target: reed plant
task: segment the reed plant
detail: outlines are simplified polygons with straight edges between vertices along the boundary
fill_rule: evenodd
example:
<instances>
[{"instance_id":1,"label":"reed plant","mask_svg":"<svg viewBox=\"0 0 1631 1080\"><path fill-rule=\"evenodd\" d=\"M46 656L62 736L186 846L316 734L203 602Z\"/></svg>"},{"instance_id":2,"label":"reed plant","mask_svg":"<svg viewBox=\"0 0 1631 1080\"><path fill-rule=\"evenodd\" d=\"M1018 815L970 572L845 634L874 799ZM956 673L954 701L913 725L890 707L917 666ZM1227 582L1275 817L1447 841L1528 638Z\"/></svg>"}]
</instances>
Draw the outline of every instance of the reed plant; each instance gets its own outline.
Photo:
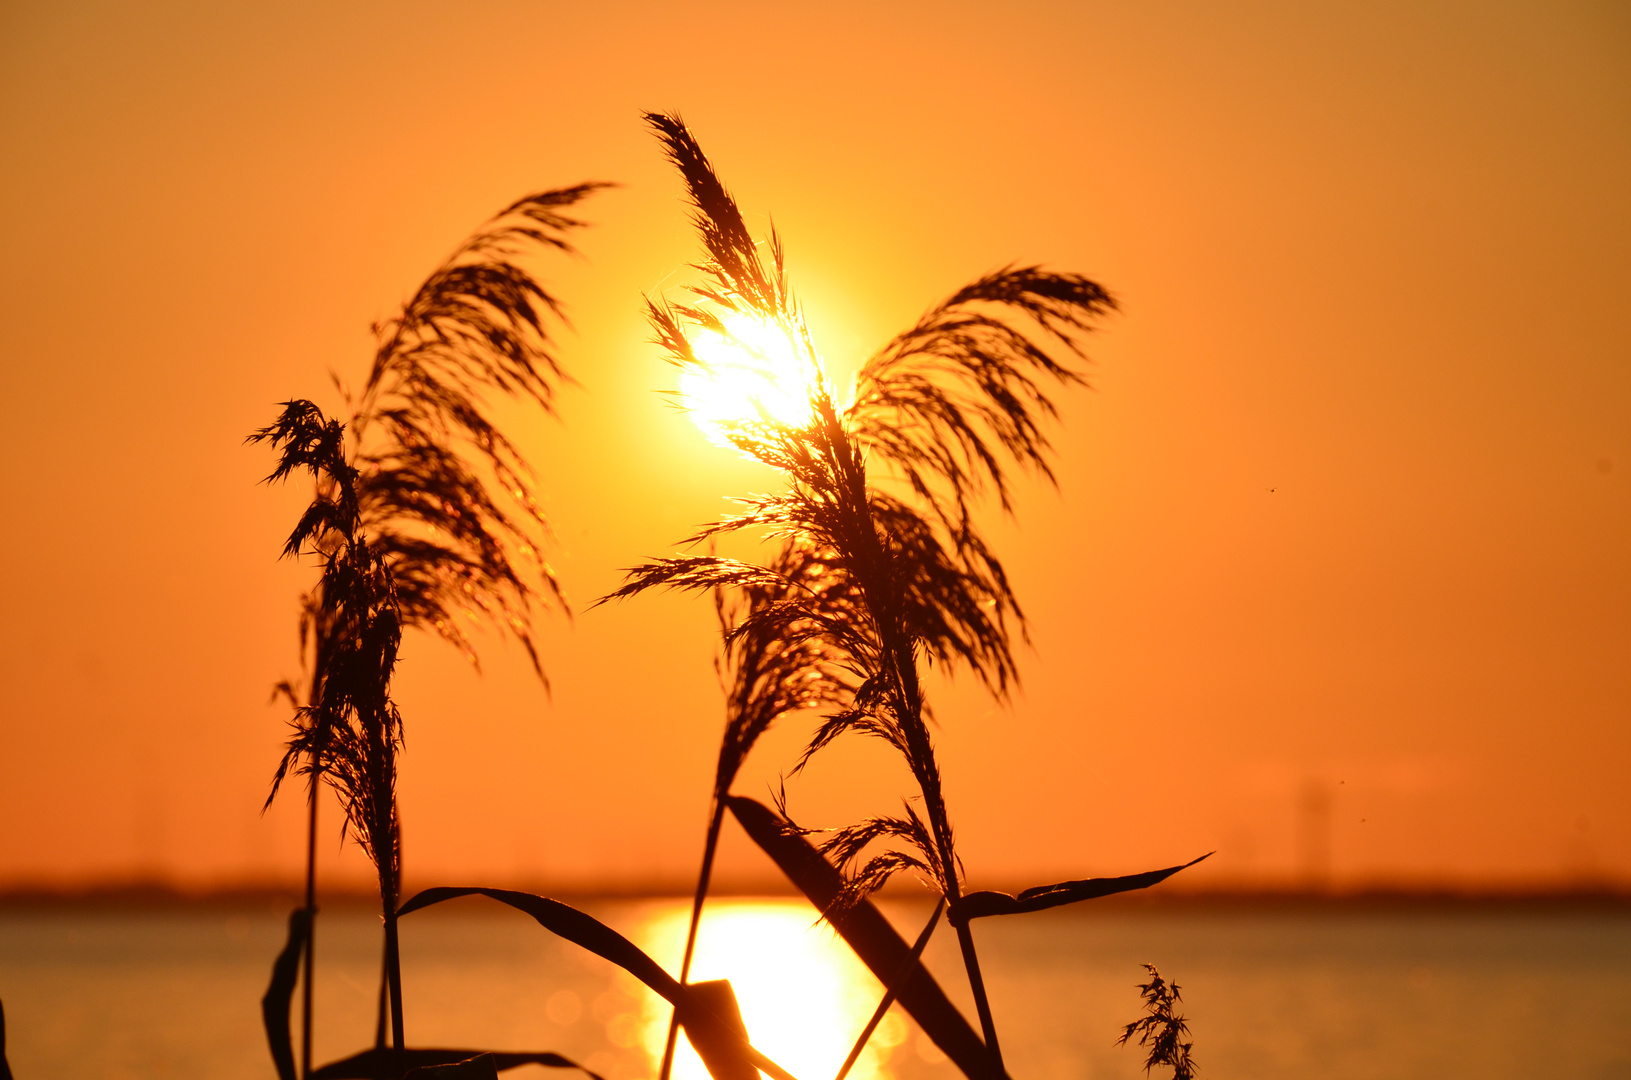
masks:
<instances>
[{"instance_id":1,"label":"reed plant","mask_svg":"<svg viewBox=\"0 0 1631 1080\"><path fill-rule=\"evenodd\" d=\"M278 688L295 708L294 731L275 776L267 806L291 771L307 776L308 819L301 1076L311 1075L311 996L316 900L317 791L325 779L342 797L348 830L375 863L384 907L386 940L378 1040L383 1043L387 1001L394 1047L403 1045L395 918L400 879L400 831L395 798L396 757L402 745L401 719L388 695L401 630L420 627L445 639L480 666L466 623L483 622L520 643L541 681L545 677L532 634L532 612L539 605L566 609L558 584L539 548L547 527L536 498L534 471L518 447L494 422L488 396L520 398L550 413L558 386L569 380L557 360L550 324L562 320L561 304L533 275L521 257L539 251L572 252L568 235L582 224L568 211L603 184L584 184L528 196L508 206L464 241L423 283L394 319L375 328L379 345L347 425L327 418L310 401L288 401L277 422L250 437L272 443L281 455L271 481L305 469L314 479L314 499L284 547L285 556L312 553L323 563L319 584L302 599L299 625L304 687L286 681Z\"/></svg>"},{"instance_id":2,"label":"reed plant","mask_svg":"<svg viewBox=\"0 0 1631 1080\"><path fill-rule=\"evenodd\" d=\"M980 917L1026 912L1155 884L1184 867L1044 885L1015 894L967 890L930 729L921 665L970 672L998 700L1019 680L1013 650L1027 623L1004 568L977 524L983 503L1011 513L1014 475L1028 471L1052 479L1047 433L1056 391L1083 383L1083 338L1116 302L1089 278L1032 267L1004 267L958 290L862 364L853 391L841 397L829 383L786 276L779 238L760 245L687 127L675 115L646 115L684 179L707 257L689 302L648 301L648 317L671 362L692 373L710 369L695 343L706 337L762 353L766 334L785 345L807 399L801 415L776 417L763 406L723 426L731 445L785 475L785 491L741 499L743 512L705 527L687 541L711 549L638 565L607 601L660 587L710 592L724 639L719 665L727 706L680 978L592 916L546 896L482 886L433 887L401 902L401 829L394 786L404 727L390 690L403 630L424 628L478 659L463 624L483 621L518 641L544 679L531 628L535 608L566 606L539 548L545 532L529 464L488 413L488 396L515 396L549 411L563 381L549 330L561 307L516 259L526 249L570 250L568 209L599 185L542 193L507 208L453 252L379 335L373 366L345 421L330 418L309 401L286 401L276 422L250 436L279 452L270 481L309 473L315 492L283 552L315 556L322 572L299 618L304 683L280 686L294 708L294 727L267 803L291 774L308 779L308 888L262 1004L269 1039L282 1080L401 1076L411 1067L467 1061L483 1051L408 1047L404 1034L398 920L458 897L482 896L528 914L544 929L628 971L675 1008L660 1072L666 1080L681 1027L716 1080L794 1079L750 1044L728 982L689 982L698 926L728 808L886 985L882 1001L847 1058L840 1080L896 998L965 1073L980 1080L1007 1080L970 923ZM310 1058L317 789L325 782L341 796L347 830L377 868L385 936L375 1048L313 1071ZM731 791L746 758L770 726L801 712L820 716L792 772L846 733L882 739L904 759L916 785L900 812L829 831L817 850L807 829ZM940 895L934 914L910 949L867 898L901 871L915 872ZM942 915L953 925L981 1027L978 1036L921 966L920 956ZM738 531L770 543L762 563L717 556L710 545ZM297 1072L289 1039L289 1001L304 961L302 1061ZM480 1069L534 1063L582 1068L552 1051L493 1053Z\"/></svg>"},{"instance_id":3,"label":"reed plant","mask_svg":"<svg viewBox=\"0 0 1631 1080\"><path fill-rule=\"evenodd\" d=\"M319 771L341 797L348 835L366 852L376 869L385 931L385 961L393 1046L399 1051L404 1045L396 918L400 878L400 827L396 802L396 760L402 744L402 722L389 691L403 629L401 609L389 563L363 532L358 495L358 471L344 453L344 426L307 401L289 401L276 422L252 436L279 451L278 463L269 480L281 480L300 468L312 474L319 492L287 540L286 554L310 549L324 561L313 619L325 632L322 680L314 685L311 704L297 708L295 730L274 778L273 793L291 769L315 780Z\"/></svg>"},{"instance_id":4,"label":"reed plant","mask_svg":"<svg viewBox=\"0 0 1631 1080\"><path fill-rule=\"evenodd\" d=\"M1147 1075L1157 1064L1173 1068L1173 1080L1193 1080L1196 1067L1191 1055L1192 1043L1187 1041L1189 1031L1187 1022L1178 1010L1181 1000L1179 985L1164 979L1154 965L1144 964L1150 981L1138 986L1146 1011L1146 1015L1126 1025L1116 1044L1124 1045L1137 1036L1138 1045L1148 1048L1144 1068Z\"/></svg>"},{"instance_id":5,"label":"reed plant","mask_svg":"<svg viewBox=\"0 0 1631 1080\"><path fill-rule=\"evenodd\" d=\"M476 661L476 649L459 622L484 620L521 643L541 680L544 675L531 632L530 613L539 603L565 609L557 582L537 551L545 528L526 458L489 418L486 395L522 397L550 412L556 387L568 379L555 358L548 325L562 316L559 304L514 258L529 246L571 251L565 235L580 224L564 211L600 185L589 184L528 197L506 209L459 247L379 334L380 348L348 423L330 419L308 400L286 402L276 422L250 436L280 453L270 482L304 470L314 479L314 497L284 547L284 555L310 554L322 563L321 580L303 600L299 625L306 684L279 686L294 707L294 730L273 781L269 804L290 774L308 778L307 903L291 917L289 942L276 961L262 1008L274 1060L283 1078L399 1077L412 1068L480 1060L477 1069L534 1063L595 1073L552 1051L506 1052L408 1047L404 1036L398 922L405 915L460 896L481 895L523 911L551 932L624 968L670 1001L715 1078L752 1080L762 1071L779 1080L794 1078L749 1044L728 983L681 984L624 937L585 913L543 896L486 887L432 887L400 903L401 834L394 782L404 726L389 691L403 630L416 627L438 634ZM316 792L321 781L336 789L345 808L347 830L376 866L386 935L375 1048L313 1070L310 1064L312 937L315 903ZM827 691L774 642L738 649L742 671L754 670L719 768L731 776L757 735L782 711L822 700ZM287 1011L302 958L305 990L302 1062L296 1073ZM766 704L759 691L786 697L782 705Z\"/></svg>"},{"instance_id":6,"label":"reed plant","mask_svg":"<svg viewBox=\"0 0 1631 1080\"><path fill-rule=\"evenodd\" d=\"M919 664L968 669L998 698L1006 696L1018 678L1011 646L1026 620L1001 562L985 541L973 515L985 496L1009 511L1015 465L1052 477L1044 423L1056 414L1052 391L1083 382L1081 337L1116 305L1107 291L1086 277L1029 267L1006 267L963 287L878 351L861 368L853 395L842 405L829 382L786 278L782 246L773 231L763 257L734 200L679 117L653 113L646 116L685 182L706 255L699 267L705 278L689 303L648 302L648 317L669 360L684 371L710 370L694 343L706 334L754 349L741 330L744 320L784 336L808 383L809 415L797 424L751 415L724 427L730 444L786 476L785 492L741 498L744 512L704 527L687 544L749 529L825 552L837 589L810 591L774 563L757 564L710 555L658 559L632 569L614 598L656 587L774 593L779 599L748 609L727 634L728 644L750 636L820 644L823 661L840 669L854 689L818 726L797 767L845 732L881 738L902 756L916 782L919 805L837 830L822 848L848 871L834 908L852 906L902 871L916 871L944 897L957 936L994 1076L1002 1074L1000 1048L968 920L960 910L964 879L930 732Z\"/></svg>"},{"instance_id":7,"label":"reed plant","mask_svg":"<svg viewBox=\"0 0 1631 1080\"><path fill-rule=\"evenodd\" d=\"M802 595L821 596L824 610L837 611L846 605L847 580L834 569L834 553L796 541L787 541L770 564L777 578L745 585L735 591L715 590L713 596L725 647L715 664L726 696L726 721L717 757L701 865L695 888L679 977L681 985L689 981L699 924L709 887L728 798L738 772L755 743L776 721L791 714L837 705L853 691L839 662L814 625L794 621L755 621L750 616ZM659 1070L659 1080L669 1080L680 1017L676 1009L672 1015ZM750 626L745 633L732 633L738 625Z\"/></svg>"}]
</instances>

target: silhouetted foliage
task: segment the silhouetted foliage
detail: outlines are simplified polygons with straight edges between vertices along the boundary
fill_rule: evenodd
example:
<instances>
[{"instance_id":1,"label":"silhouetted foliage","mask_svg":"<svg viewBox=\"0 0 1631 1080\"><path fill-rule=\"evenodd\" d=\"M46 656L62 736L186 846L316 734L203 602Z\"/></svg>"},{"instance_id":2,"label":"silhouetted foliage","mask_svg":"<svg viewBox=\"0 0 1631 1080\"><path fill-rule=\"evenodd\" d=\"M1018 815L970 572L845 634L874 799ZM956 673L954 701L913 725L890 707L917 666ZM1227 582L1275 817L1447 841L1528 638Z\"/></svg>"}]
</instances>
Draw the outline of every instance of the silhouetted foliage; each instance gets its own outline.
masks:
<instances>
[{"instance_id":1,"label":"silhouetted foliage","mask_svg":"<svg viewBox=\"0 0 1631 1080\"><path fill-rule=\"evenodd\" d=\"M799 831L773 810L748 797L733 795L727 799L728 808L748 835L817 909L831 912L829 923L874 975L887 986L895 987L901 1005L927 1036L966 1076L1003 1078L1007 1074L993 1068L980 1037L946 995L930 972L919 968L909 981L897 981L897 975L907 964L910 948L872 901L863 898L845 910L835 910L832 903L844 886L843 876Z\"/></svg>"},{"instance_id":2,"label":"silhouetted foliage","mask_svg":"<svg viewBox=\"0 0 1631 1080\"><path fill-rule=\"evenodd\" d=\"M1022 890L1017 896L1001 892L983 891L965 894L954 908L948 911L948 917L954 924L981 917L1032 912L1150 887L1210 857L1210 852L1187 863L1159 870L1109 878L1092 878L1061 882Z\"/></svg>"},{"instance_id":3,"label":"silhouetted foliage","mask_svg":"<svg viewBox=\"0 0 1631 1080\"><path fill-rule=\"evenodd\" d=\"M271 979L262 1000L263 1023L279 1080L295 1080L298 1075L294 1058L290 1021L290 1007L298 975L301 954L310 928L310 912L304 908L296 908L289 917L289 929L285 946L274 961Z\"/></svg>"},{"instance_id":4,"label":"silhouetted foliage","mask_svg":"<svg viewBox=\"0 0 1631 1080\"><path fill-rule=\"evenodd\" d=\"M568 1057L549 1051L482 1051L465 1048L407 1048L401 1051L374 1048L322 1066L311 1073L311 1080L376 1080L383 1075L393 1077L436 1076L439 1069L466 1064L472 1061L493 1071L504 1071L527 1064L537 1064L545 1067L578 1070L593 1080L605 1080L600 1075Z\"/></svg>"},{"instance_id":5,"label":"silhouetted foliage","mask_svg":"<svg viewBox=\"0 0 1631 1080\"><path fill-rule=\"evenodd\" d=\"M400 916L449 900L479 894L531 915L543 928L619 966L674 1005L714 1080L751 1079L759 1069L777 1080L794 1080L787 1072L749 1044L729 983L681 984L630 940L586 913L553 899L521 891L478 887L440 887L423 890L400 907Z\"/></svg>"},{"instance_id":6,"label":"silhouetted foliage","mask_svg":"<svg viewBox=\"0 0 1631 1080\"><path fill-rule=\"evenodd\" d=\"M423 283L396 319L381 329L379 346L353 420L361 520L372 542L392 567L404 623L438 632L476 662L476 652L460 625L459 615L479 617L519 640L542 678L531 626L531 606L542 598L561 604L559 585L539 550L544 521L538 506L533 470L514 443L492 422L485 396L493 393L522 398L551 413L557 386L569 380L555 354L548 321L562 319L561 304L516 259L529 246L572 253L567 235L583 224L566 211L604 184L585 184L528 196L503 210L467 240Z\"/></svg>"},{"instance_id":7,"label":"silhouetted foliage","mask_svg":"<svg viewBox=\"0 0 1631 1080\"><path fill-rule=\"evenodd\" d=\"M1144 964L1151 981L1139 985L1148 1015L1127 1025L1115 1044L1124 1045L1136 1035L1140 1046L1149 1048L1144 1066L1147 1074L1155 1065L1168 1065L1174 1069L1173 1080L1192 1080L1196 1069L1190 1053L1192 1044L1186 1040L1189 1034L1187 1022L1176 1010L1181 1001L1179 985L1165 981L1153 965Z\"/></svg>"},{"instance_id":8,"label":"silhouetted foliage","mask_svg":"<svg viewBox=\"0 0 1631 1080\"><path fill-rule=\"evenodd\" d=\"M0 1003L0 1080L12 1080L12 1074L6 1054L6 1029L3 1003Z\"/></svg>"},{"instance_id":9,"label":"silhouetted foliage","mask_svg":"<svg viewBox=\"0 0 1631 1080\"><path fill-rule=\"evenodd\" d=\"M962 881L917 671L918 657L969 669L999 696L1015 681L1011 634L1025 622L1004 570L971 519L971 500L990 489L1009 507L1009 463L1049 470L1041 422L1054 413L1049 386L1081 382L1081 373L1046 347L1077 357L1080 335L1115 303L1102 288L1085 278L1028 267L1000 270L958 291L874 355L862 368L853 404L841 409L824 376L807 328L787 285L780 239L771 234L767 265L732 199L685 125L676 116L646 115L683 177L706 254L694 304L647 303L650 321L672 364L707 371L690 338L701 330L733 339L726 314L745 315L784 334L810 379L811 416L801 428L762 418L734 423L725 432L735 447L786 474L786 492L744 498L745 512L703 529L692 542L747 528L788 537L829 555L842 610L770 568L710 557L661 560L634 569L616 597L659 585L684 588L779 588L784 598L748 613L729 635L819 636L856 686L846 705L830 713L809 743L804 759L847 731L884 739L904 757L919 785L924 810L868 820L838 831L823 849L852 868L837 904L853 904L905 868L918 871L955 905ZM958 931L988 1046L1001 1061L967 925ZM892 495L867 474L872 461L903 494ZM868 849L881 841L886 849L863 860Z\"/></svg>"},{"instance_id":10,"label":"silhouetted foliage","mask_svg":"<svg viewBox=\"0 0 1631 1080\"><path fill-rule=\"evenodd\" d=\"M389 983L394 1048L403 1048L400 972L397 962L395 912L400 890L400 830L396 800L396 758L402 744L402 723L389 691L401 638L401 621L391 568L363 532L357 493L357 470L344 458L344 426L328 419L309 401L290 401L276 422L252 435L253 441L268 441L281 455L269 480L282 480L298 468L311 472L317 494L284 545L286 554L308 551L322 560L321 579L307 602L307 623L318 628L317 650L322 662L315 667L309 704L296 708L294 730L274 778L268 806L289 771L327 780L341 798L348 833L375 865L386 929L386 972Z\"/></svg>"},{"instance_id":11,"label":"silhouetted foliage","mask_svg":"<svg viewBox=\"0 0 1631 1080\"><path fill-rule=\"evenodd\" d=\"M603 184L586 184L528 196L503 210L464 242L428 277L394 320L376 330L380 342L348 429L307 401L288 401L277 421L250 438L271 443L281 454L269 481L304 470L314 477L314 499L285 544L284 556L312 553L323 564L319 584L303 599L299 641L307 676L304 699L288 681L277 688L295 708L295 730L273 780L268 806L291 769L310 777L306 912L314 917L316 783L325 778L341 796L348 830L377 866L386 926L386 977L395 1049L403 1049L395 918L400 878L400 835L395 794L396 757L402 746L402 721L388 693L403 627L430 629L477 660L460 620L475 617L518 639L543 679L531 626L532 607L542 599L562 604L558 584L539 551L544 526L528 461L490 418L486 396L493 393L530 400L548 412L565 375L556 359L548 323L561 318L560 303L516 260L529 247L571 252L566 234L581 225L566 210ZM312 935L307 932L302 1071L310 1074Z\"/></svg>"}]
</instances>

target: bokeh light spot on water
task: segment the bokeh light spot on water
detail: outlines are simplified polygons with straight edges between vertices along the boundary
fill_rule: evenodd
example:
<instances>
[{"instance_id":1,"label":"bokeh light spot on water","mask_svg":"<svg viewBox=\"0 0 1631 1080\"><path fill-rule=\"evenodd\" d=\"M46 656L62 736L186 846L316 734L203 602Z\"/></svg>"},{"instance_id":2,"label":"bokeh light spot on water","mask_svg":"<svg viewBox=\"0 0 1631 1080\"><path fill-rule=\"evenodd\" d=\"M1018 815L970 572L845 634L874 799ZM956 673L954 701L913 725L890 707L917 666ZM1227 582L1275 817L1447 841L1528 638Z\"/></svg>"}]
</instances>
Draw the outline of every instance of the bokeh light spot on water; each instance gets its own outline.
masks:
<instances>
[{"instance_id":1,"label":"bokeh light spot on water","mask_svg":"<svg viewBox=\"0 0 1631 1080\"><path fill-rule=\"evenodd\" d=\"M732 982L752 1044L795 1076L835 1076L851 1046L882 995L881 986L847 947L824 925L818 925L809 905L793 901L715 901L708 906L700 928L690 981L726 978ZM690 911L673 908L654 912L641 929L639 944L671 971L679 970ZM883 1080L891 1049L905 1041L906 1024L891 1013L879 1027L849 1075L857 1080ZM648 1001L644 1013L643 1042L654 1062L660 1060L671 1012L665 1003ZM675 1056L674 1076L679 1080L707 1080L707 1073L696 1053L682 1040Z\"/></svg>"},{"instance_id":2,"label":"bokeh light spot on water","mask_svg":"<svg viewBox=\"0 0 1631 1080\"><path fill-rule=\"evenodd\" d=\"M581 1016L583 1011L581 999L578 994L570 990L560 990L551 995L545 1005L546 1016L554 1023L561 1026L573 1025Z\"/></svg>"}]
</instances>

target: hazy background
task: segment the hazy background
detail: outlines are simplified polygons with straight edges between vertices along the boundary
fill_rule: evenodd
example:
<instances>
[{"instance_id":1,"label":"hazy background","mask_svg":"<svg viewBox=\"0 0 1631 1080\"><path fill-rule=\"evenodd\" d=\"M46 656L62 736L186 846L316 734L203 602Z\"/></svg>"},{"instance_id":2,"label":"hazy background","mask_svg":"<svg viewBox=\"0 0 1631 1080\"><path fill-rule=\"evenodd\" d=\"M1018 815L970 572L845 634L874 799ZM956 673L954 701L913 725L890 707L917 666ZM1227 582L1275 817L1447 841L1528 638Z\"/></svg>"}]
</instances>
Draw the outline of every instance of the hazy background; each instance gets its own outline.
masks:
<instances>
[{"instance_id":1,"label":"hazy background","mask_svg":"<svg viewBox=\"0 0 1631 1080\"><path fill-rule=\"evenodd\" d=\"M401 793L409 880L622 888L680 882L695 865L721 715L708 604L679 596L586 611L631 566L776 478L709 444L651 391L672 385L638 311L642 294L679 284L696 252L672 173L637 118L643 108L682 111L758 228L774 219L821 348L842 370L969 278L1013 260L1084 272L1112 287L1125 307L1094 340L1093 390L1070 396L1058 434L1060 489L1026 488L1013 526L992 524L1034 624L1022 695L1000 710L964 686L935 691L948 798L974 887L1143 870L1217 848L1193 885L1631 886L1631 319L1631 18L1617 2L1404 3L605 4L7 4L0 11L0 293L6 334L0 414L0 887L162 880L189 887L295 879L303 841L297 796L258 816L285 728L268 688L296 671L295 600L316 569L275 559L308 490L257 487L272 458L241 440L295 395L339 408L328 372L359 383L371 352L370 332L478 222L525 192L596 178L624 185L587 203L582 257L537 264L572 313L559 422L514 415L539 464L576 622L544 617L552 697L491 637L482 679L437 641L406 641L398 686L409 737ZM789 788L795 814L815 825L891 807L907 781L870 745L835 748ZM764 742L737 790L759 795L794 758L799 730ZM725 876L751 886L767 865L732 833ZM325 845L336 872L363 881L360 856Z\"/></svg>"}]
</instances>

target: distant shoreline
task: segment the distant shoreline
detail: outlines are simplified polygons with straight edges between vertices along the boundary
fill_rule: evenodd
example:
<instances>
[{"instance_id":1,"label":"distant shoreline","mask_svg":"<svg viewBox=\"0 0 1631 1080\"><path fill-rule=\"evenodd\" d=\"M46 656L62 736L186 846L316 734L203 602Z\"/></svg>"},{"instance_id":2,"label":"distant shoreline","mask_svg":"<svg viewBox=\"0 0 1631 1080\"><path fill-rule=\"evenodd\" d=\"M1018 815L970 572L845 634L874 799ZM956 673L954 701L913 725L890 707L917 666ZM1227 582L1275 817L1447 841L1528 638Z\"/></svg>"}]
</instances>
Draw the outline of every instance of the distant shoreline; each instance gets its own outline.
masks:
<instances>
[{"instance_id":1,"label":"distant shoreline","mask_svg":"<svg viewBox=\"0 0 1631 1080\"><path fill-rule=\"evenodd\" d=\"M1280 887L1184 888L1162 887L1094 900L1086 906L1096 910L1216 909L1405 910L1409 909L1524 910L1549 909L1631 911L1631 885L1503 887L1426 885L1313 888ZM258 908L291 909L301 902L297 883L246 884L205 886L149 881L75 884L46 884L0 887L0 911L47 908L148 910L161 909ZM671 886L585 886L504 883L504 887L522 889L576 904L604 902L689 899L689 891ZM322 892L320 906L334 909L377 908L378 895L364 889L343 886ZM798 894L765 883L716 889L715 899L792 898ZM885 903L928 899L921 888L891 888L879 896ZM403 892L407 897L423 885L416 884Z\"/></svg>"}]
</instances>

